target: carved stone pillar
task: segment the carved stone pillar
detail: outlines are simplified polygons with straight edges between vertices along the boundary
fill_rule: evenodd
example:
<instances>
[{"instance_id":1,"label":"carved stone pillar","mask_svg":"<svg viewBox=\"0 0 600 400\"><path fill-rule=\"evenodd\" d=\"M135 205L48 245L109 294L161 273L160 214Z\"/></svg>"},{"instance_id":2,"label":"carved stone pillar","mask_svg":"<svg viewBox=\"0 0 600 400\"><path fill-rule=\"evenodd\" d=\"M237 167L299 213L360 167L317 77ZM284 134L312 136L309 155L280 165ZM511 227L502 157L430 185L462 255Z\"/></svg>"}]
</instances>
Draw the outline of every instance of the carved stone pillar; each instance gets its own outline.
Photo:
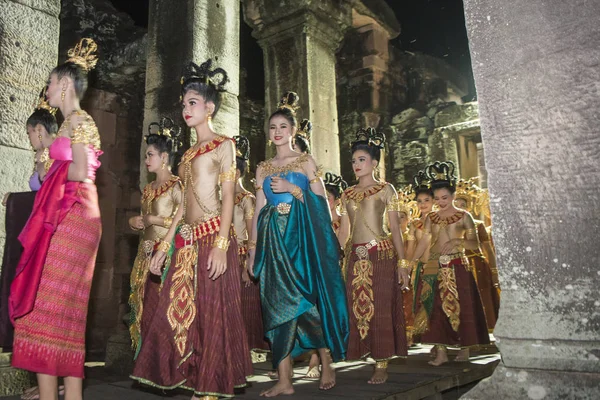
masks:
<instances>
[{"instance_id":1,"label":"carved stone pillar","mask_svg":"<svg viewBox=\"0 0 600 400\"><path fill-rule=\"evenodd\" d=\"M308 118L313 122L313 131L311 139L312 153L325 170L339 173L339 159L338 118L336 98L335 54L342 39L345 29L351 25L351 10L349 2L341 0L312 1L302 0L250 0L244 2L245 20L253 29L253 36L257 38L263 50L265 70L265 107L267 115L275 110L282 94L286 91L294 91L299 94L301 108L298 113L299 119Z\"/></svg>"},{"instance_id":2,"label":"carved stone pillar","mask_svg":"<svg viewBox=\"0 0 600 400\"><path fill-rule=\"evenodd\" d=\"M209 58L213 59L214 64L225 69L228 73L229 79L218 114L213 121L216 131L227 136L237 135L239 131L239 26L240 0L223 0L212 2L205 0L151 0L149 12L146 82L146 96L144 118L144 127L164 116L170 117L185 129L185 123L181 117L180 96L180 80L183 67L190 61L200 63ZM142 141L141 158L141 171L146 171L143 163L145 146ZM147 177L142 173L140 179L142 188L147 181ZM195 141L195 134L191 134L191 139Z\"/></svg>"},{"instance_id":3,"label":"carved stone pillar","mask_svg":"<svg viewBox=\"0 0 600 400\"><path fill-rule=\"evenodd\" d=\"M503 360L493 375L463 397L469 399L596 399L600 390L600 290L600 256L597 248L600 235L600 166L598 159L600 144L600 93L598 89L600 52L599 2L588 1L534 0L527 1L465 0L465 12L480 109L482 139L484 144L495 242L502 289L500 316L494 332Z\"/></svg>"}]
</instances>

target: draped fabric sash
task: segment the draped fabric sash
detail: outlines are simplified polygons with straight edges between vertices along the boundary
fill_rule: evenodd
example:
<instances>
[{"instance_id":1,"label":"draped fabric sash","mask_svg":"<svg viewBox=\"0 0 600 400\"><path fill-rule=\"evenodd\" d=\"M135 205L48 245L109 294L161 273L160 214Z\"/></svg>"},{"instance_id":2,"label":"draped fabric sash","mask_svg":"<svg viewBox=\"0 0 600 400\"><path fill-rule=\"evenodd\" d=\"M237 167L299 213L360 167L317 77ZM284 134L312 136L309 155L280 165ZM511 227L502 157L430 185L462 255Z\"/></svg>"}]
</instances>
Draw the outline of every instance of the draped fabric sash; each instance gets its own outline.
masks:
<instances>
[{"instance_id":1,"label":"draped fabric sash","mask_svg":"<svg viewBox=\"0 0 600 400\"><path fill-rule=\"evenodd\" d=\"M293 198L289 215L281 215L275 206L268 204L262 209L258 219L258 235L254 269L254 273L261 281L261 287L274 292L261 293L264 325L265 333L296 319L316 305L321 319L321 326L326 343L335 361L345 359L349 335L349 321L345 289L339 265L339 247L337 239L331 227L329 210L325 199L307 190L303 190L304 202Z\"/></svg>"},{"instance_id":2,"label":"draped fabric sash","mask_svg":"<svg viewBox=\"0 0 600 400\"><path fill-rule=\"evenodd\" d=\"M68 172L71 161L60 161L56 160L53 164L36 196L31 216L19 236L19 240L23 246L23 252L16 270L15 278L12 283L9 300L9 314L12 322L32 311L51 239L58 225L75 202L77 197L77 183L73 181L73 185L67 185Z\"/></svg>"}]
</instances>

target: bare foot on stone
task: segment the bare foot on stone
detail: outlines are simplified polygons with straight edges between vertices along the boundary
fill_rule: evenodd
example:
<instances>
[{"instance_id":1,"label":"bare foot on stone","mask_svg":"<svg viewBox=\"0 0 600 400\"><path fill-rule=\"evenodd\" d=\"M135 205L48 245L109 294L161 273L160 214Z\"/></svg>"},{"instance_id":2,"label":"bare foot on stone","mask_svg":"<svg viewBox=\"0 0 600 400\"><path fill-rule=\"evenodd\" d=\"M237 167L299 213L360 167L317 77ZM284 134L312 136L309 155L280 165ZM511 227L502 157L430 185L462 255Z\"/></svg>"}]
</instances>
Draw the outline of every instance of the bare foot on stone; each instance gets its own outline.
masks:
<instances>
[{"instance_id":1,"label":"bare foot on stone","mask_svg":"<svg viewBox=\"0 0 600 400\"><path fill-rule=\"evenodd\" d=\"M329 367L324 367L321 372L321 376L319 388L321 390L329 390L336 386L336 376L335 371L333 368Z\"/></svg>"},{"instance_id":2,"label":"bare foot on stone","mask_svg":"<svg viewBox=\"0 0 600 400\"><path fill-rule=\"evenodd\" d=\"M368 382L370 384L382 384L386 382L388 378L388 374L386 369L375 368L374 372L371 378Z\"/></svg>"},{"instance_id":3,"label":"bare foot on stone","mask_svg":"<svg viewBox=\"0 0 600 400\"><path fill-rule=\"evenodd\" d=\"M290 395L294 394L294 389L291 382L280 382L279 382L271 388L262 392L261 392L260 396L265 397L275 397L279 395Z\"/></svg>"},{"instance_id":4,"label":"bare foot on stone","mask_svg":"<svg viewBox=\"0 0 600 400\"><path fill-rule=\"evenodd\" d=\"M432 365L433 366L439 366L448 362L449 361L448 359L447 352L446 350L442 350L436 349L436 356L434 360L428 362L428 364Z\"/></svg>"},{"instance_id":5,"label":"bare foot on stone","mask_svg":"<svg viewBox=\"0 0 600 400\"><path fill-rule=\"evenodd\" d=\"M460 349L457 355L454 360L456 362L468 362L470 357L470 353L468 348Z\"/></svg>"}]
</instances>

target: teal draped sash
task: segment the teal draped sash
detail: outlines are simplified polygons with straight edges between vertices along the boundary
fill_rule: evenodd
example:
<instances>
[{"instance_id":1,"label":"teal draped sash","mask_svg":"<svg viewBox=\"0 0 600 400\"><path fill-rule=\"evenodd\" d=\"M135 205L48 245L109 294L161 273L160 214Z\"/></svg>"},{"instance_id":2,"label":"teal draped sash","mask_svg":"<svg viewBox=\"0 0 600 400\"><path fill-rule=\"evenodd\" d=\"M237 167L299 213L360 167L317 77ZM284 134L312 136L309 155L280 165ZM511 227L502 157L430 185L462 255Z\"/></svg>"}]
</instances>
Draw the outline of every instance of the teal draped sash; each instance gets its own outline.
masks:
<instances>
[{"instance_id":1,"label":"teal draped sash","mask_svg":"<svg viewBox=\"0 0 600 400\"><path fill-rule=\"evenodd\" d=\"M273 204L268 203L261 211L258 218L257 239L254 273L260 280L260 288L265 334L271 345L274 368L288 355L295 357L311 349L328 348L334 361L345 359L349 335L349 321L345 289L339 265L339 244L331 226L329 210L325 199L307 190L303 190L304 202L295 199L291 200L291 209L289 215L281 215Z\"/></svg>"}]
</instances>

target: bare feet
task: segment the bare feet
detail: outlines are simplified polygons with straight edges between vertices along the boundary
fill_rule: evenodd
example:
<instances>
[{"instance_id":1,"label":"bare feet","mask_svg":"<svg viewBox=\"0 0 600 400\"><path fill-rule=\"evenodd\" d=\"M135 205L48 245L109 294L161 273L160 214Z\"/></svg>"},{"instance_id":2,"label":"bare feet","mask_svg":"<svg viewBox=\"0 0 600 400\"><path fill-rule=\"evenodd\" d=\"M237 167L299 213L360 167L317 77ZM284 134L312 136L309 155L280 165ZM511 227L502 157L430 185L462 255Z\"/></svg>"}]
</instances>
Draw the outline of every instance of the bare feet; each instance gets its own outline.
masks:
<instances>
[{"instance_id":1,"label":"bare feet","mask_svg":"<svg viewBox=\"0 0 600 400\"><path fill-rule=\"evenodd\" d=\"M370 384L382 384L386 382L388 378L387 368L383 369L384 368L375 368L373 374L371 378L368 382Z\"/></svg>"},{"instance_id":2,"label":"bare feet","mask_svg":"<svg viewBox=\"0 0 600 400\"><path fill-rule=\"evenodd\" d=\"M279 395L290 395L294 394L294 389L290 381L284 382L280 381L269 389L261 392L260 396L267 397L275 397Z\"/></svg>"},{"instance_id":3,"label":"bare feet","mask_svg":"<svg viewBox=\"0 0 600 400\"><path fill-rule=\"evenodd\" d=\"M434 360L428 362L428 364L432 365L433 366L439 366L449 361L448 358L446 349L441 348L437 348L439 349L436 349L436 356Z\"/></svg>"},{"instance_id":4,"label":"bare feet","mask_svg":"<svg viewBox=\"0 0 600 400\"><path fill-rule=\"evenodd\" d=\"M320 360L318 355L317 352L315 352L311 354L311 355L309 363L308 371L305 376L304 379L318 379L322 376L321 375L319 368Z\"/></svg>"},{"instance_id":5,"label":"bare feet","mask_svg":"<svg viewBox=\"0 0 600 400\"><path fill-rule=\"evenodd\" d=\"M469 348L462 348L464 349L460 349L457 355L454 360L456 362L468 362L469 360L470 355Z\"/></svg>"},{"instance_id":6,"label":"bare feet","mask_svg":"<svg viewBox=\"0 0 600 400\"><path fill-rule=\"evenodd\" d=\"M279 378L278 371L276 370L271 370L273 371L269 371L267 374L268 377L273 380L278 380Z\"/></svg>"},{"instance_id":7,"label":"bare feet","mask_svg":"<svg viewBox=\"0 0 600 400\"><path fill-rule=\"evenodd\" d=\"M333 368L329 367L324 367L322 370L321 378L319 388L321 390L329 390L336 386L336 376L335 371Z\"/></svg>"}]
</instances>

